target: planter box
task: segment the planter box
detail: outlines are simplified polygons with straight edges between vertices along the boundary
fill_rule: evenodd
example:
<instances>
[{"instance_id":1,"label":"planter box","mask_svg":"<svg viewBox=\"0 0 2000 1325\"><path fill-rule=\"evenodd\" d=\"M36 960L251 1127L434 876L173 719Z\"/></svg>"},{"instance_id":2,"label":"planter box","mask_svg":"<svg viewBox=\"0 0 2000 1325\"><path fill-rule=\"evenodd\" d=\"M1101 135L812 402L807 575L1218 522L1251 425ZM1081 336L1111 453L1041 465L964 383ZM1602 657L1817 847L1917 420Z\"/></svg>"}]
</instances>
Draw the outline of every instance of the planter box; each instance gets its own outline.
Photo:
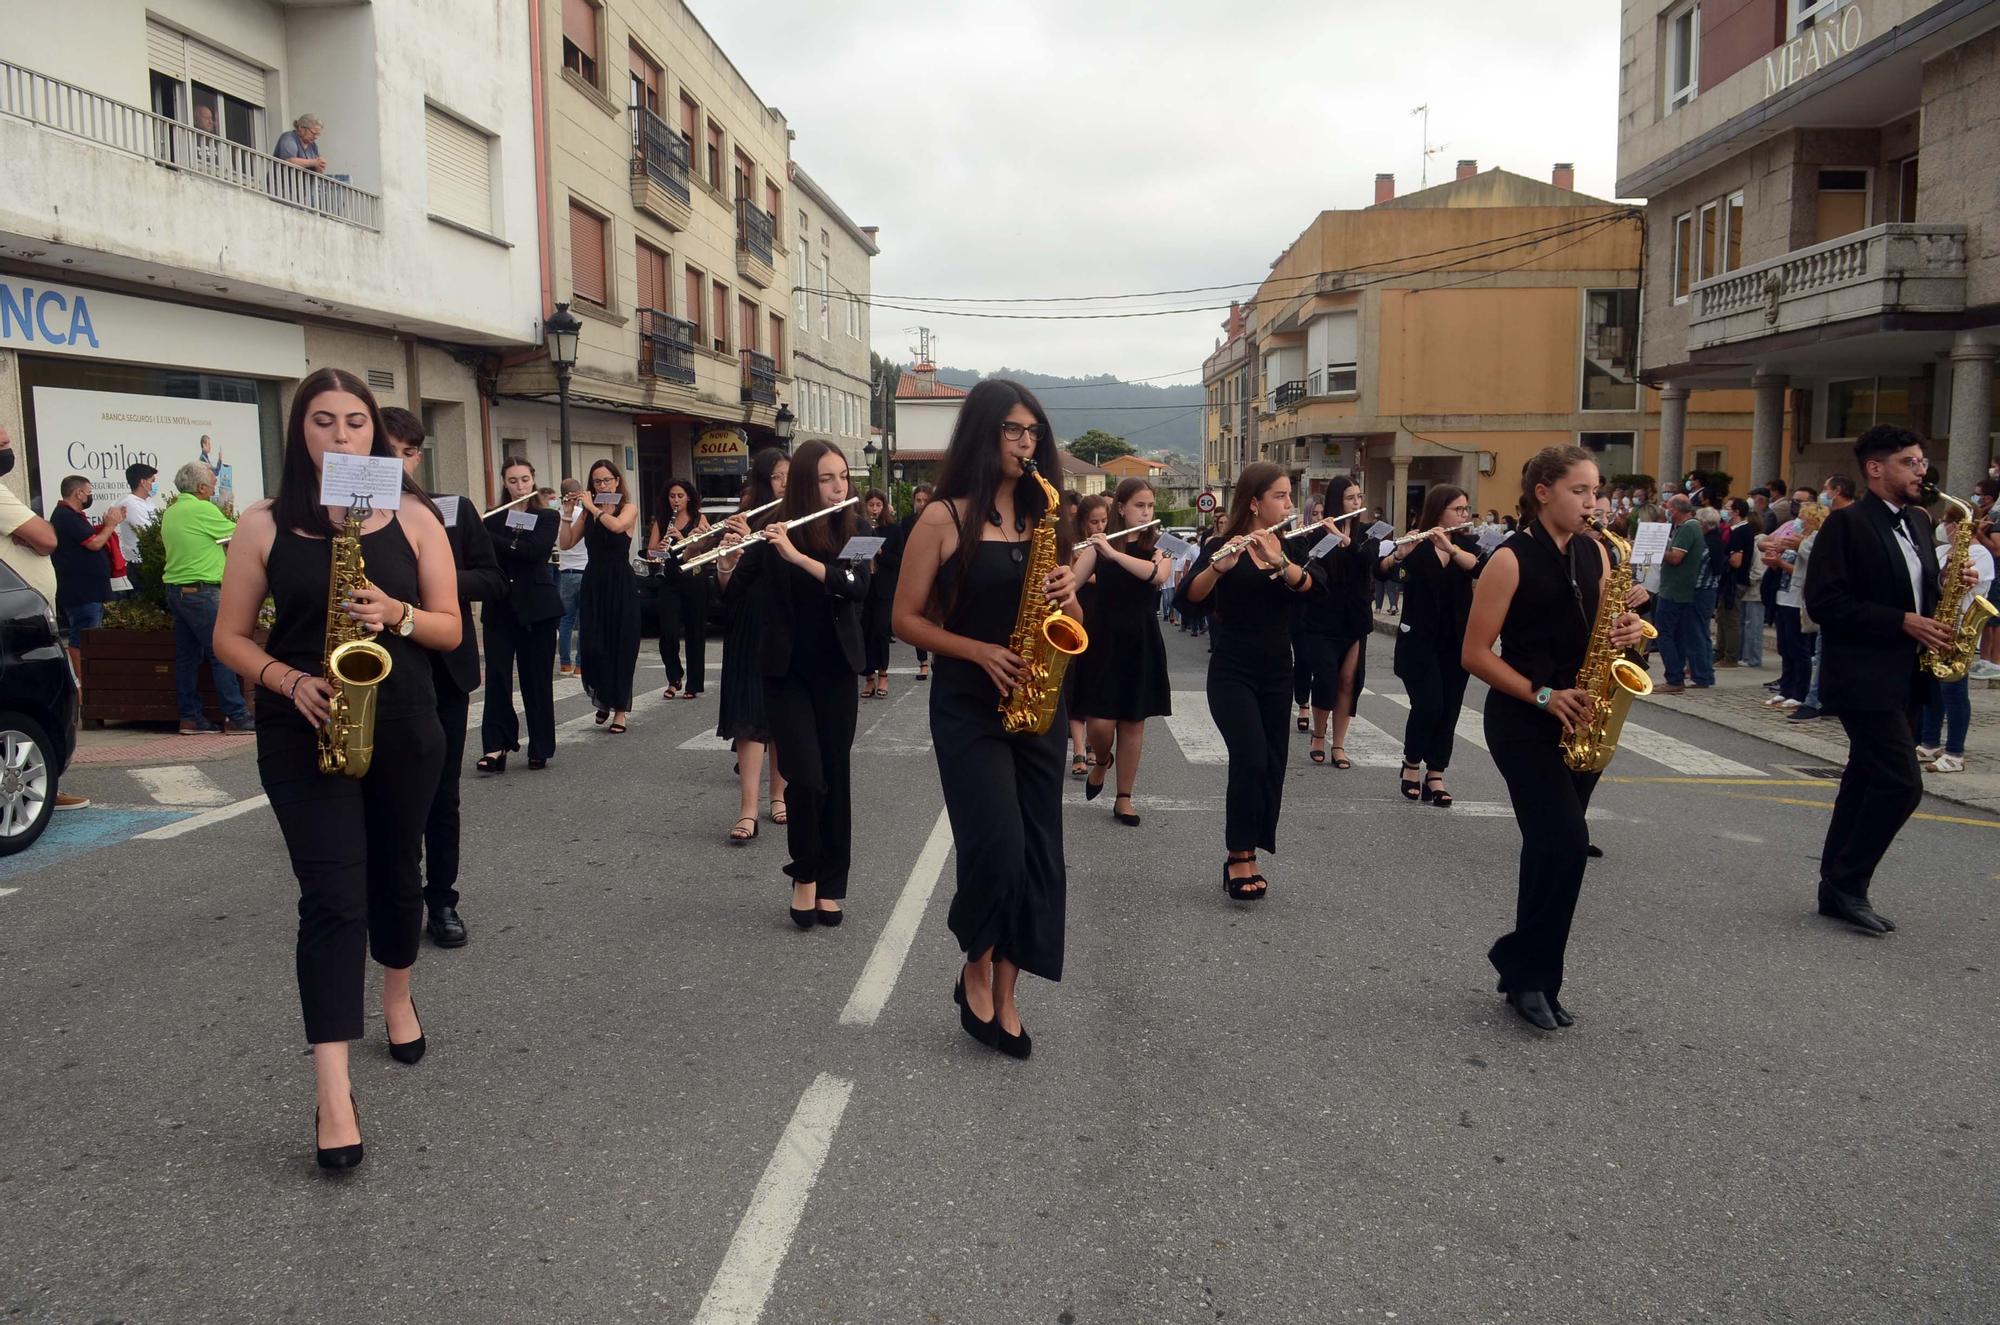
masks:
<instances>
[{"instance_id":1,"label":"planter box","mask_svg":"<svg viewBox=\"0 0 2000 1325\"><path fill-rule=\"evenodd\" d=\"M178 725L180 717L175 679L175 632L102 628L84 632L82 682L82 720L99 729L107 722L153 722ZM200 679L204 713L210 721L220 723L224 718L206 665ZM254 707L254 679L238 676L246 703ZM268 633L260 629L255 636L261 644Z\"/></svg>"}]
</instances>

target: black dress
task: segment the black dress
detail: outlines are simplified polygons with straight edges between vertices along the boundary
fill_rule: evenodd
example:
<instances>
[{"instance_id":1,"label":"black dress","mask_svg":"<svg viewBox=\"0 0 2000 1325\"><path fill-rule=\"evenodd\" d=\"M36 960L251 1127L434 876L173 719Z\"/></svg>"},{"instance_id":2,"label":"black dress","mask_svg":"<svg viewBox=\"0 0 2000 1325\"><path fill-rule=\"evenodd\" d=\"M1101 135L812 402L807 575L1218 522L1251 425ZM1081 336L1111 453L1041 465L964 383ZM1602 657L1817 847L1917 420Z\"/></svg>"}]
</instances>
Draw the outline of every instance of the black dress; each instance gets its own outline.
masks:
<instances>
[{"instance_id":1,"label":"black dress","mask_svg":"<svg viewBox=\"0 0 2000 1325\"><path fill-rule=\"evenodd\" d=\"M1309 560L1308 565L1317 569L1326 582L1324 593L1309 595L1297 614L1294 642L1301 655L1294 672L1294 701L1328 712L1358 713L1358 700L1365 684L1366 646L1373 629L1371 601L1376 567L1382 554L1377 539L1358 533L1345 543ZM1352 684L1347 694L1338 693L1340 668L1349 648L1359 644Z\"/></svg>"},{"instance_id":2,"label":"black dress","mask_svg":"<svg viewBox=\"0 0 2000 1325\"><path fill-rule=\"evenodd\" d=\"M1134 722L1171 713L1170 686L1165 648L1158 627L1158 589L1107 558L1100 558L1083 619L1090 641L1088 651L1072 662L1075 707L1090 718Z\"/></svg>"},{"instance_id":3,"label":"black dress","mask_svg":"<svg viewBox=\"0 0 2000 1325\"><path fill-rule=\"evenodd\" d=\"M1441 563L1433 545L1425 541L1405 558L1406 577L1394 657L1394 672L1404 683L1409 706L1404 745L1404 762L1442 773L1449 766L1468 676L1460 662L1477 569L1465 570L1452 561ZM1477 556L1477 543L1468 535L1452 540L1457 548Z\"/></svg>"},{"instance_id":4,"label":"black dress","mask_svg":"<svg viewBox=\"0 0 2000 1325\"><path fill-rule=\"evenodd\" d=\"M867 597L863 605L861 626L865 648L865 672L887 672L892 634L892 613L900 560L900 548L892 550L890 544L897 525L884 524L863 532L868 536L879 536L885 539L884 547L875 560L868 586Z\"/></svg>"},{"instance_id":5,"label":"black dress","mask_svg":"<svg viewBox=\"0 0 2000 1325\"><path fill-rule=\"evenodd\" d=\"M640 636L640 609L637 582L630 563L631 534L609 531L598 517L590 520L583 534L589 558L580 587L578 617L582 640L582 684L585 693L599 709L626 711L631 709Z\"/></svg>"},{"instance_id":6,"label":"black dress","mask_svg":"<svg viewBox=\"0 0 2000 1325\"><path fill-rule=\"evenodd\" d=\"M1060 706L1046 733L1009 735L1001 726L1001 695L987 674L975 663L939 655L930 697L930 722L942 789L955 840L957 886L948 914L949 927L968 959L992 950L995 957L1050 980L1061 979L1064 950L1066 882L1061 821L1066 718ZM948 610L943 625L956 635L1004 646L1009 642L1019 606L1028 542L982 541L962 585L956 555L940 569L937 589Z\"/></svg>"},{"instance_id":7,"label":"black dress","mask_svg":"<svg viewBox=\"0 0 2000 1325\"><path fill-rule=\"evenodd\" d=\"M720 680L717 737L733 742L744 740L767 744L771 737L758 658L757 610L747 594L723 590L724 634ZM762 528L768 517L752 520L753 531Z\"/></svg>"}]
</instances>

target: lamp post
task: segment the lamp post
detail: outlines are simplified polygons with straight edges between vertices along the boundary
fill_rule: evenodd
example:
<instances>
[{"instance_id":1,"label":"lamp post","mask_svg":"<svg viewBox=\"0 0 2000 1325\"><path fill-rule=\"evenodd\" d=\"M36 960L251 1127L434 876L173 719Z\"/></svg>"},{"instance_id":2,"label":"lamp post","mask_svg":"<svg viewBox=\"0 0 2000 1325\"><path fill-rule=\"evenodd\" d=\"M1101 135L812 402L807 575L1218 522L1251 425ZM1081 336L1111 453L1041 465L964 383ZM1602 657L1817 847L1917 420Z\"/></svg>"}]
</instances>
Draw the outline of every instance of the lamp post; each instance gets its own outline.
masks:
<instances>
[{"instance_id":1,"label":"lamp post","mask_svg":"<svg viewBox=\"0 0 2000 1325\"><path fill-rule=\"evenodd\" d=\"M773 421L773 434L789 454L789 445L795 434L796 428L796 418L788 404L780 404Z\"/></svg>"},{"instance_id":2,"label":"lamp post","mask_svg":"<svg viewBox=\"0 0 2000 1325\"><path fill-rule=\"evenodd\" d=\"M578 338L582 324L569 310L568 302L557 302L553 313L544 320L545 345L557 377L559 397L559 425L560 471L558 479L570 477L571 461L571 434L569 404L570 375L577 358Z\"/></svg>"},{"instance_id":3,"label":"lamp post","mask_svg":"<svg viewBox=\"0 0 2000 1325\"><path fill-rule=\"evenodd\" d=\"M864 447L864 454L866 458L866 465L871 475L871 483L877 455L884 455L884 448L878 446L872 438ZM882 486L886 490L888 485L885 478ZM888 471L885 458L884 470L885 476Z\"/></svg>"}]
</instances>

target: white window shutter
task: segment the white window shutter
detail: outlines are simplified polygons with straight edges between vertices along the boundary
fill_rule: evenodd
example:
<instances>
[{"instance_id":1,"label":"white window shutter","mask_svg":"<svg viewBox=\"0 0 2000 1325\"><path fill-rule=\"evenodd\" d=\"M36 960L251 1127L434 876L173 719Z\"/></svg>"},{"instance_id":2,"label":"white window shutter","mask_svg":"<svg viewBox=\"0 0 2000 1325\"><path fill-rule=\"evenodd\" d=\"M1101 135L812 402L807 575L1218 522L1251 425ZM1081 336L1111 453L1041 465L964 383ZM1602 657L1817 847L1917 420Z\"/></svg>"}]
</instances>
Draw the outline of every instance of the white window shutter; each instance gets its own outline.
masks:
<instances>
[{"instance_id":1,"label":"white window shutter","mask_svg":"<svg viewBox=\"0 0 2000 1325\"><path fill-rule=\"evenodd\" d=\"M486 136L433 106L425 106L425 123L428 175L428 210L433 214L487 233L493 231L490 147Z\"/></svg>"},{"instance_id":2,"label":"white window shutter","mask_svg":"<svg viewBox=\"0 0 2000 1325\"><path fill-rule=\"evenodd\" d=\"M190 79L259 108L267 106L265 72L261 67L246 62L190 38L186 40L187 72Z\"/></svg>"}]
</instances>

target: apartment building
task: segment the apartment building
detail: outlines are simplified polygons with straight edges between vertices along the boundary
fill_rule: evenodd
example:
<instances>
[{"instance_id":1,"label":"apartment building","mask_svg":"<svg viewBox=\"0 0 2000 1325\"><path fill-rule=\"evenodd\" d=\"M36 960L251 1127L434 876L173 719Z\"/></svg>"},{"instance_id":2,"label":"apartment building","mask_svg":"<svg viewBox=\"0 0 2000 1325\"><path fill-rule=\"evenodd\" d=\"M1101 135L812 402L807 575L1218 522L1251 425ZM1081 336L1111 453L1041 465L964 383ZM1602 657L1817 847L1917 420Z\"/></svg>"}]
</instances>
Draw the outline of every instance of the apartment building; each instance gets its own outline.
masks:
<instances>
[{"instance_id":1,"label":"apartment building","mask_svg":"<svg viewBox=\"0 0 2000 1325\"><path fill-rule=\"evenodd\" d=\"M1480 508L1514 509L1524 461L1546 445L1578 443L1593 451L1606 476L1647 472L1657 418L1637 376L1641 221L1637 211L1576 192L1572 167L1558 163L1546 182L1467 161L1448 182L1399 198L1392 175L1378 176L1373 207L1322 212L1278 260L1254 300L1246 333L1256 367L1259 456L1290 469L1298 489L1317 495L1339 473L1361 477L1370 502L1400 526L1434 483L1465 487ZM1742 476L1748 447L1746 399L1705 394L1692 414L1702 467Z\"/></svg>"},{"instance_id":2,"label":"apartment building","mask_svg":"<svg viewBox=\"0 0 2000 1325\"><path fill-rule=\"evenodd\" d=\"M866 470L870 429L869 305L871 259L879 254L877 226L859 227L812 177L793 162L791 173L795 225L792 230L793 341L792 361L799 436L824 438L840 446L855 470Z\"/></svg>"},{"instance_id":3,"label":"apartment building","mask_svg":"<svg viewBox=\"0 0 2000 1325\"><path fill-rule=\"evenodd\" d=\"M581 478L600 457L619 464L650 518L666 478L693 476L704 496L735 496L755 450L788 440L795 419L792 272L794 193L788 176L790 132L783 114L763 100L680 0L536 0L532 76L545 161L540 200L547 235L547 297L582 322L570 385L571 473ZM506 365L498 375L497 436L504 454L526 456L550 481L561 470L558 373L545 352Z\"/></svg>"},{"instance_id":4,"label":"apartment building","mask_svg":"<svg viewBox=\"0 0 2000 1325\"><path fill-rule=\"evenodd\" d=\"M205 455L219 464L238 504L266 495L278 472L285 415L298 379L326 364L362 374L383 401L420 412L432 432L425 480L438 489L490 493L477 364L539 337L526 0L429 0L420 5L297 5L264 0L81 0L68 5L10 5L0 56L0 418L26 453L11 481L46 511L64 474L86 473L101 492L121 492L127 463L153 463L166 481L182 463ZM318 117L324 170L299 168L271 154L279 136L304 115Z\"/></svg>"},{"instance_id":5,"label":"apartment building","mask_svg":"<svg viewBox=\"0 0 2000 1325\"><path fill-rule=\"evenodd\" d=\"M1681 418L1690 391L1721 386L1754 392L1753 478L1811 482L1851 466L1851 439L1876 422L1909 426L1928 436L1947 491L1965 494L1984 473L1997 430L1993 375L2000 326L2000 3L1952 0L1624 0L1618 166L1620 195L1647 198L1642 373L1663 397L1662 467L1672 468L1686 445Z\"/></svg>"},{"instance_id":6,"label":"apartment building","mask_svg":"<svg viewBox=\"0 0 2000 1325\"><path fill-rule=\"evenodd\" d=\"M1203 364L1203 384L1206 392L1203 480L1226 507L1237 475L1245 465L1259 457L1258 414L1251 405L1258 394L1258 364L1251 343L1249 310L1232 300L1230 311L1222 325L1223 334Z\"/></svg>"}]
</instances>

